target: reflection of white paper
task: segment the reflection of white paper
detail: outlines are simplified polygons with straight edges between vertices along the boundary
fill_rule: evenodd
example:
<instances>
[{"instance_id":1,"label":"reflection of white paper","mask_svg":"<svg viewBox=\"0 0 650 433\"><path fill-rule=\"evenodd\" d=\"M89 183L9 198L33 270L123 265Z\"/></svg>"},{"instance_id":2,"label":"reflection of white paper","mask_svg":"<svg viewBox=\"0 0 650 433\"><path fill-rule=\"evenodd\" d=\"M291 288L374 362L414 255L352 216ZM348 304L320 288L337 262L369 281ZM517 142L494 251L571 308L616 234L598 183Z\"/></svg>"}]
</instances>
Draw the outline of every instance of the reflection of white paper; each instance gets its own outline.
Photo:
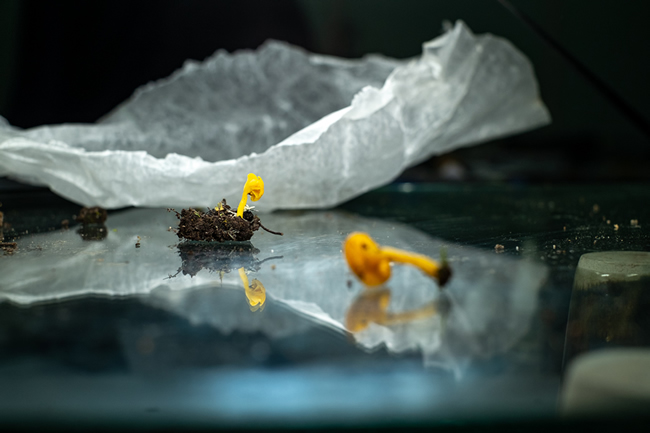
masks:
<instances>
[{"instance_id":1,"label":"reflection of white paper","mask_svg":"<svg viewBox=\"0 0 650 433\"><path fill-rule=\"evenodd\" d=\"M235 330L263 332L273 338L303 332L305 321L297 320L291 312L339 332L344 332L346 313L359 294L365 290L348 269L341 252L343 239L352 231L366 230L378 243L437 257L444 244L454 275L445 289L452 301L449 317L443 320L438 316L392 326L372 325L354 336L361 348L371 350L384 346L393 353L420 349L427 365L502 353L526 333L536 306L537 292L546 274L543 266L486 251L450 244L427 236L419 231L398 223L367 219L339 212L310 212L298 215L277 213L264 216L264 225L286 233L282 237L263 232L256 233L252 240L254 246L231 263L250 270L249 279L257 279L265 286L269 312L283 306L287 315L250 312L237 269L221 274L215 270L220 269L224 255L216 243L212 272L204 268L192 277L177 272L181 264L176 236L165 228L175 224L175 215L162 209L132 209L112 214L107 222L109 235L103 241L83 241L74 230L52 232L20 237L16 254L0 261L0 298L24 305L87 295L127 296L140 295L143 301L183 316L193 323L209 324L228 334ZM440 293L435 282L410 266L395 266L388 286L391 292L389 311L402 312L417 309L437 299ZM201 256L210 263L211 254L206 253ZM231 306L238 298L241 309ZM134 247L139 235L141 248ZM241 293L224 295L223 290Z\"/></svg>"},{"instance_id":2,"label":"reflection of white paper","mask_svg":"<svg viewBox=\"0 0 650 433\"><path fill-rule=\"evenodd\" d=\"M491 35L474 36L461 21L451 31L425 45L421 57L406 64L376 56L353 62L309 54L282 43L269 43L254 53L218 54L202 63L190 63L167 80L140 88L131 99L94 125L62 125L36 128L26 131L0 126L0 174L47 186L66 198L85 205L99 205L109 208L128 206L209 206L224 198L237 199L248 171L263 177L267 186L265 198L257 203L259 210L329 207L393 180L406 168L436 154L542 125L551 120L538 94L531 63L509 43Z\"/></svg>"}]
</instances>

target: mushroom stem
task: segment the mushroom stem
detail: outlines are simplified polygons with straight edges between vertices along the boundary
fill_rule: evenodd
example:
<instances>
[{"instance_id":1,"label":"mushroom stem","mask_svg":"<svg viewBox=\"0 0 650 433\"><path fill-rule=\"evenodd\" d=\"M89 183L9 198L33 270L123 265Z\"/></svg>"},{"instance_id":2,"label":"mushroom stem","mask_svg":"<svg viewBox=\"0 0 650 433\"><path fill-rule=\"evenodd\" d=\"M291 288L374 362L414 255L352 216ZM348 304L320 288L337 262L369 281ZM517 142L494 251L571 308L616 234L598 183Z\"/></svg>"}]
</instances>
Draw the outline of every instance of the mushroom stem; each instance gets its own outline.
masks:
<instances>
[{"instance_id":1,"label":"mushroom stem","mask_svg":"<svg viewBox=\"0 0 650 433\"><path fill-rule=\"evenodd\" d=\"M244 187L243 194L237 209L237 216L243 218L243 213L245 209L246 203L247 205L248 192L248 188Z\"/></svg>"},{"instance_id":2,"label":"mushroom stem","mask_svg":"<svg viewBox=\"0 0 650 433\"><path fill-rule=\"evenodd\" d=\"M381 247L381 253L392 262L408 264L412 265L418 268L423 272L433 278L437 279L439 275L440 265L435 261L425 256L390 247Z\"/></svg>"},{"instance_id":3,"label":"mushroom stem","mask_svg":"<svg viewBox=\"0 0 650 433\"><path fill-rule=\"evenodd\" d=\"M242 267L241 266L238 270L239 275L245 290L247 290L249 286L249 281L246 273L244 268Z\"/></svg>"}]
</instances>

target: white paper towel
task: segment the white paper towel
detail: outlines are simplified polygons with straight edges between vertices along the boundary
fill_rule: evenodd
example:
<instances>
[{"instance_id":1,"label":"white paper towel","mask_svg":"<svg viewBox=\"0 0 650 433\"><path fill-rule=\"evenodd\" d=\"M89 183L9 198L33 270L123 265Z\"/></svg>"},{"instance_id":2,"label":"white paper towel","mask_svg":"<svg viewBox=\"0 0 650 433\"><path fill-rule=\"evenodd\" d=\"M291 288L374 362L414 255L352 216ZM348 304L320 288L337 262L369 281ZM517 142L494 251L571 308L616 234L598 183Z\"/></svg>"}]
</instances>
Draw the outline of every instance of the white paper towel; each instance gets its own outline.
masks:
<instances>
[{"instance_id":1,"label":"white paper towel","mask_svg":"<svg viewBox=\"0 0 650 433\"><path fill-rule=\"evenodd\" d=\"M540 98L531 64L512 44L491 34L476 36L460 21L452 30L424 45L422 56L407 63L375 56L353 61L310 54L281 42L269 42L255 52L219 53L201 63L191 62L169 78L137 90L132 98L94 125L67 124L22 130L0 123L0 175L48 187L76 203L114 208L129 206L214 206L222 197L237 201L248 172L253 172L265 179L265 198L255 203L258 210L267 211L283 208L320 208L333 206L396 178L404 169L437 154L549 123L550 117Z\"/></svg>"}]
</instances>

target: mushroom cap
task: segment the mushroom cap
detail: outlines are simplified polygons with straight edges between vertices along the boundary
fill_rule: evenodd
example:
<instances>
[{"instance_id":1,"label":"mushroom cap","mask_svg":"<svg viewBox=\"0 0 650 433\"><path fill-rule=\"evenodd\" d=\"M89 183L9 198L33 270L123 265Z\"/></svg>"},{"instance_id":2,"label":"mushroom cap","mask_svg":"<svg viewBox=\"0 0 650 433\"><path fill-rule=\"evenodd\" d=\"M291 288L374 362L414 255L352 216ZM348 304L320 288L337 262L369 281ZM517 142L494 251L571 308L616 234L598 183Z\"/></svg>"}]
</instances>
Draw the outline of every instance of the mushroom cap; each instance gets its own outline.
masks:
<instances>
[{"instance_id":1,"label":"mushroom cap","mask_svg":"<svg viewBox=\"0 0 650 433\"><path fill-rule=\"evenodd\" d=\"M383 284L390 278L391 272L390 261L382 252L380 248L369 235L359 232L354 232L349 235L344 244L344 254L347 262L350 268L353 272L362 282L368 286L375 286Z\"/></svg>"},{"instance_id":2,"label":"mushroom cap","mask_svg":"<svg viewBox=\"0 0 650 433\"><path fill-rule=\"evenodd\" d=\"M370 323L385 324L387 315L387 309L390 302L390 291L384 287L370 289L364 290L355 300L349 308L346 314L346 329L351 332L359 332L367 328Z\"/></svg>"},{"instance_id":3,"label":"mushroom cap","mask_svg":"<svg viewBox=\"0 0 650 433\"><path fill-rule=\"evenodd\" d=\"M261 177L257 176L253 173L249 173L245 186L245 190L248 195L250 195L252 201L257 201L263 196L264 192L264 183Z\"/></svg>"},{"instance_id":4,"label":"mushroom cap","mask_svg":"<svg viewBox=\"0 0 650 433\"><path fill-rule=\"evenodd\" d=\"M266 297L266 291L260 280L254 279L245 291L246 296L249 302L250 306L254 306L258 305L261 306L265 303Z\"/></svg>"}]
</instances>

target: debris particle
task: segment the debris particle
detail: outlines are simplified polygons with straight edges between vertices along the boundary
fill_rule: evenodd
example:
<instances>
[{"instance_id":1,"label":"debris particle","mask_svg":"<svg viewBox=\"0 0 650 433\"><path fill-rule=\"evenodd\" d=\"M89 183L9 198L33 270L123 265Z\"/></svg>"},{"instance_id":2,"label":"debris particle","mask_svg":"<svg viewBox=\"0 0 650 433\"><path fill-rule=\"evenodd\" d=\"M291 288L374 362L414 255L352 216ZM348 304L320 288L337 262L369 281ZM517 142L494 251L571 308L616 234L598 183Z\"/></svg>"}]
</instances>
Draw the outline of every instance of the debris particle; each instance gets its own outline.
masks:
<instances>
[{"instance_id":1,"label":"debris particle","mask_svg":"<svg viewBox=\"0 0 650 433\"><path fill-rule=\"evenodd\" d=\"M566 231L566 226L564 226L563 229L563 231Z\"/></svg>"},{"instance_id":2,"label":"debris particle","mask_svg":"<svg viewBox=\"0 0 650 433\"><path fill-rule=\"evenodd\" d=\"M85 224L101 224L105 222L107 218L107 213L106 209L99 207L92 207L88 208L84 207L79 211L79 215L75 216L75 221Z\"/></svg>"},{"instance_id":3,"label":"debris particle","mask_svg":"<svg viewBox=\"0 0 650 433\"><path fill-rule=\"evenodd\" d=\"M619 228L619 225L618 224L614 224L614 229L616 232Z\"/></svg>"},{"instance_id":4,"label":"debris particle","mask_svg":"<svg viewBox=\"0 0 650 433\"><path fill-rule=\"evenodd\" d=\"M141 237L139 236L137 236L137 242L135 244L135 248L140 248L141 246Z\"/></svg>"},{"instance_id":5,"label":"debris particle","mask_svg":"<svg viewBox=\"0 0 650 433\"><path fill-rule=\"evenodd\" d=\"M275 270L276 269L276 265L272 264L274 265L271 265L271 270Z\"/></svg>"},{"instance_id":6,"label":"debris particle","mask_svg":"<svg viewBox=\"0 0 650 433\"><path fill-rule=\"evenodd\" d=\"M65 219L61 221L61 225L62 229L66 230L70 228L69 227L70 221L67 219Z\"/></svg>"},{"instance_id":7,"label":"debris particle","mask_svg":"<svg viewBox=\"0 0 650 433\"><path fill-rule=\"evenodd\" d=\"M500 244L496 244L495 247L495 252L498 253L503 253L505 249L505 247L504 246Z\"/></svg>"},{"instance_id":8,"label":"debris particle","mask_svg":"<svg viewBox=\"0 0 650 433\"><path fill-rule=\"evenodd\" d=\"M630 224L633 227L639 227L639 224L638 219L631 219Z\"/></svg>"},{"instance_id":9,"label":"debris particle","mask_svg":"<svg viewBox=\"0 0 650 433\"><path fill-rule=\"evenodd\" d=\"M348 289L351 289L353 285L352 279L351 281L349 278L346 282L346 286L347 284Z\"/></svg>"},{"instance_id":10,"label":"debris particle","mask_svg":"<svg viewBox=\"0 0 650 433\"><path fill-rule=\"evenodd\" d=\"M598 213L600 209L598 204L594 204L593 207L593 211L594 213Z\"/></svg>"},{"instance_id":11,"label":"debris particle","mask_svg":"<svg viewBox=\"0 0 650 433\"><path fill-rule=\"evenodd\" d=\"M82 224L81 228L76 231L81 237L85 241L99 241L105 239L107 236L107 227L103 224Z\"/></svg>"},{"instance_id":12,"label":"debris particle","mask_svg":"<svg viewBox=\"0 0 650 433\"><path fill-rule=\"evenodd\" d=\"M608 225L612 222L608 219L606 222Z\"/></svg>"},{"instance_id":13,"label":"debris particle","mask_svg":"<svg viewBox=\"0 0 650 433\"><path fill-rule=\"evenodd\" d=\"M0 249L2 249L3 250L5 255L12 255L18 247L16 242L0 242Z\"/></svg>"}]
</instances>

